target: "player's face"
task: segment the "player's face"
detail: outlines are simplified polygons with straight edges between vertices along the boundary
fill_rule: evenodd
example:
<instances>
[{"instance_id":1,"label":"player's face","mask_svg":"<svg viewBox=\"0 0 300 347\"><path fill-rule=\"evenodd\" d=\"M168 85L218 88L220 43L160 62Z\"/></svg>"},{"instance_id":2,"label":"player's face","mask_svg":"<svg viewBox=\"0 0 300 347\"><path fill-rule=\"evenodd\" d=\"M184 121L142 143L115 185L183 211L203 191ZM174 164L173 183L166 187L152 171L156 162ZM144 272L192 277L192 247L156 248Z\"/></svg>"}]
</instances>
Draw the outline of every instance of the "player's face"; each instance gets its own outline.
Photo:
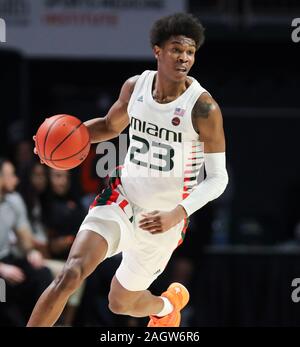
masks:
<instances>
[{"instance_id":1,"label":"player's face","mask_svg":"<svg viewBox=\"0 0 300 347\"><path fill-rule=\"evenodd\" d=\"M194 63L195 59L196 48L195 41L192 39L182 35L177 36L173 36L165 42L162 47L154 46L154 53L157 59L158 63L158 70L170 79L174 81L180 82L185 80L190 70Z\"/></svg>"}]
</instances>

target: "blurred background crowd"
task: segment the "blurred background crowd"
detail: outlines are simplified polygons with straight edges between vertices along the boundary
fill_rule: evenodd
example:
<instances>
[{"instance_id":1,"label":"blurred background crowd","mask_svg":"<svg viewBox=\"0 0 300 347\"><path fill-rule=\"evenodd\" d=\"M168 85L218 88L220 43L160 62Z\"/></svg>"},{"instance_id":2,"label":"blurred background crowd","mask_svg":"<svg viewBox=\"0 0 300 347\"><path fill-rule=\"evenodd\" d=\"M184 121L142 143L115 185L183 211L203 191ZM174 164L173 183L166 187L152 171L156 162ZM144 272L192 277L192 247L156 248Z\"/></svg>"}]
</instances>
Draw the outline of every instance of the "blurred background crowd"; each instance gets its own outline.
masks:
<instances>
[{"instance_id":1,"label":"blurred background crowd","mask_svg":"<svg viewBox=\"0 0 300 347\"><path fill-rule=\"evenodd\" d=\"M143 5L151 23L164 13L169 15L177 10L189 11L198 17L206 28L206 42L197 54L196 62L191 73L215 98L223 111L230 182L224 194L193 215L184 242L175 252L166 270L152 286L154 293L159 294L172 281L180 281L191 290L191 302L184 312L183 324L187 326L300 326L300 305L292 301L292 280L300 276L300 211L299 207L300 177L300 162L298 157L300 121L299 72L300 44L292 40L292 20L300 15L300 2L295 0L261 0L117 1L91 1L77 2L57 1L56 7L49 9L51 24L48 29L49 35L39 37L38 32L21 47L12 43L22 41L22 33L10 31L10 27L26 31L29 13L42 5L50 6L48 1L0 0L0 17L6 19L7 43L0 43L0 275L7 282L6 302L0 302L0 326L23 326L40 294L62 268L78 229L93 199L106 183L96 175L96 164L100 157L93 146L87 159L80 167L70 171L58 171L42 165L33 153L32 137L46 116L62 113L73 114L83 121L98 116L104 116L116 98L122 84L128 77L156 67L151 51L147 33L139 42L136 29L145 25L139 13ZM148 320L113 315L106 306L111 277L121 260L121 255L105 261L70 299L58 325L71 326L144 326ZM111 39L101 33L99 12L103 5L106 24L116 23L123 14L127 18L125 35L126 41ZM75 17L70 24L70 11L80 11L79 2L91 16L96 13L98 17L87 23ZM89 25L95 36L90 53L80 38L80 30L85 31ZM56 39L51 30L65 29L73 39L56 46ZM117 38L123 34L116 29ZM146 24L145 33L150 31Z\"/></svg>"}]
</instances>

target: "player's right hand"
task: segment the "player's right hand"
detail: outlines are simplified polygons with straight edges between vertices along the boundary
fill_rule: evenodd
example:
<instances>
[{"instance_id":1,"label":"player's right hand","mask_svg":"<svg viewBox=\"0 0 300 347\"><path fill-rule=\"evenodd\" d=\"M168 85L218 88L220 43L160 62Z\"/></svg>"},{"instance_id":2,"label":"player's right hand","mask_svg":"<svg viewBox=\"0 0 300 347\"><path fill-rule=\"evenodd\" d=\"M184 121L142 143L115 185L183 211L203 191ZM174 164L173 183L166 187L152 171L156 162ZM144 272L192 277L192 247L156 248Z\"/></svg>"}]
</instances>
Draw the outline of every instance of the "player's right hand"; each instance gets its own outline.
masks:
<instances>
[{"instance_id":1,"label":"player's right hand","mask_svg":"<svg viewBox=\"0 0 300 347\"><path fill-rule=\"evenodd\" d=\"M37 150L36 145L34 146L34 148L33 152L34 152L35 155L39 155L38 154ZM34 142L36 144L36 137L34 134L33 138ZM43 164L45 163L40 159L40 163Z\"/></svg>"}]
</instances>

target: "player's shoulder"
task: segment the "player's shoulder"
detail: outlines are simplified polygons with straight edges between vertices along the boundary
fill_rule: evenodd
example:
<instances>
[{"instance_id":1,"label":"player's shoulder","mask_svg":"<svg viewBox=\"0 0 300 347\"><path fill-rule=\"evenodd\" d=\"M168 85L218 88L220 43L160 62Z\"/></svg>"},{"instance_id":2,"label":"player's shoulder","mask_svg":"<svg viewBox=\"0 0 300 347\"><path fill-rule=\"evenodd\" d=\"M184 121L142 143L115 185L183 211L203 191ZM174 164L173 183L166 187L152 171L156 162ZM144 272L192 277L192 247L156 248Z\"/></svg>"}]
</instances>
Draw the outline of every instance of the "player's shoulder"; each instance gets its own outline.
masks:
<instances>
[{"instance_id":1,"label":"player's shoulder","mask_svg":"<svg viewBox=\"0 0 300 347\"><path fill-rule=\"evenodd\" d=\"M148 70L145 70L142 74L138 75L135 75L127 79L124 83L122 87L121 92L122 99L129 101L130 98L133 93L134 89L138 82L139 80L141 84L148 76L149 76L152 71Z\"/></svg>"},{"instance_id":2,"label":"player's shoulder","mask_svg":"<svg viewBox=\"0 0 300 347\"><path fill-rule=\"evenodd\" d=\"M142 74L132 76L125 81L124 85L125 85L129 88L134 88L139 79L141 81L142 81L148 77L152 74L156 72L151 70L146 70L141 73Z\"/></svg>"},{"instance_id":3,"label":"player's shoulder","mask_svg":"<svg viewBox=\"0 0 300 347\"><path fill-rule=\"evenodd\" d=\"M218 105L216 101L213 97L202 85L196 78L192 76L188 76L190 85L193 85L194 89L198 95L198 97L195 103L195 105L196 109L199 104L201 107L201 104L207 102L211 103L215 105Z\"/></svg>"},{"instance_id":4,"label":"player's shoulder","mask_svg":"<svg viewBox=\"0 0 300 347\"><path fill-rule=\"evenodd\" d=\"M204 91L204 92L200 94L196 102L197 103L201 103L199 104L207 102L211 103L215 105L217 105L217 103L215 99L213 98L211 94L210 94L206 91Z\"/></svg>"},{"instance_id":5,"label":"player's shoulder","mask_svg":"<svg viewBox=\"0 0 300 347\"><path fill-rule=\"evenodd\" d=\"M137 81L139 77L140 76L136 75L129 78L124 82L119 96L119 100L121 100L125 103L128 104L129 101L133 92Z\"/></svg>"},{"instance_id":6,"label":"player's shoulder","mask_svg":"<svg viewBox=\"0 0 300 347\"><path fill-rule=\"evenodd\" d=\"M192 112L192 113L193 118L207 118L210 113L212 112L217 113L221 113L220 108L216 100L207 92L203 92L198 98L194 105Z\"/></svg>"},{"instance_id":7,"label":"player's shoulder","mask_svg":"<svg viewBox=\"0 0 300 347\"><path fill-rule=\"evenodd\" d=\"M128 102L134 90L136 84L139 78L139 75L136 75L129 78L124 82L122 87L121 89L120 98L125 100Z\"/></svg>"},{"instance_id":8,"label":"player's shoulder","mask_svg":"<svg viewBox=\"0 0 300 347\"><path fill-rule=\"evenodd\" d=\"M130 77L124 82L124 86L127 86L129 88L134 89L134 87L138 80L140 76L141 75L135 75Z\"/></svg>"}]
</instances>

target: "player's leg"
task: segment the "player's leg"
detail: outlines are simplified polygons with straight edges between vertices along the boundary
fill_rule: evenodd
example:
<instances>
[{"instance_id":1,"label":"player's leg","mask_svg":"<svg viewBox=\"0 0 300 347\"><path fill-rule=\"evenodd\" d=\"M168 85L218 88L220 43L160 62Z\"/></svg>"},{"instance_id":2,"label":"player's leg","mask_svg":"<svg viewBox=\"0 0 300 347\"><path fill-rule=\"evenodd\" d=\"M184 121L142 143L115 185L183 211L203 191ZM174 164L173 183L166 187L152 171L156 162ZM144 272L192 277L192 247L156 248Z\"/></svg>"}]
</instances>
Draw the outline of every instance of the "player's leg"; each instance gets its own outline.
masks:
<instances>
[{"instance_id":1,"label":"player's leg","mask_svg":"<svg viewBox=\"0 0 300 347\"><path fill-rule=\"evenodd\" d=\"M181 236L182 225L178 225L164 234L154 236L137 232L136 235L138 242L131 248L124 252L122 261L111 284L111 289L109 295L109 306L112 311L118 314L123 314L138 317L150 316L149 326L179 326L181 316L180 312L185 306L189 299L189 294L187 289L182 285L178 283L171 284L167 290L159 296L153 295L148 289L153 281L163 272Z\"/></svg>"},{"instance_id":2,"label":"player's leg","mask_svg":"<svg viewBox=\"0 0 300 347\"><path fill-rule=\"evenodd\" d=\"M186 305L189 300L189 294L187 289L182 285L178 283L171 284L167 290L160 296L155 296L147 289L157 277L153 272L147 273L142 258L137 259L133 257L128 259L128 253L123 254L123 259L112 281L109 296L109 307L111 311L117 314L129 315L135 317L141 317L150 316L149 326L163 326L174 327L179 326L181 316L180 312ZM166 264L169 257L168 254L160 265Z\"/></svg>"},{"instance_id":3,"label":"player's leg","mask_svg":"<svg viewBox=\"0 0 300 347\"><path fill-rule=\"evenodd\" d=\"M32 313L32 314L27 326L52 326L57 320L61 314L71 294L80 286L82 282L97 266L106 257L108 246L107 241L100 234L87 230L82 230L77 235L72 247L67 261L62 271L44 292L38 301Z\"/></svg>"},{"instance_id":4,"label":"player's leg","mask_svg":"<svg viewBox=\"0 0 300 347\"><path fill-rule=\"evenodd\" d=\"M163 309L164 303L163 299L159 297L154 295L148 290L144 290L134 291L128 290L122 286L118 279L114 276L111 283L111 287L109 295L109 307L111 311L117 314L123 314L132 316L137 317L144 317L150 315L154 315L158 313Z\"/></svg>"},{"instance_id":5,"label":"player's leg","mask_svg":"<svg viewBox=\"0 0 300 347\"><path fill-rule=\"evenodd\" d=\"M135 317L143 317L150 316L150 321L148 326L153 327L179 327L181 318L180 311L185 307L189 300L189 292L181 283L172 283L166 291L160 296L153 295L149 290L133 291L128 290L122 286L118 279L114 276L111 286L111 290L109 294L109 307L113 313L128 315Z\"/></svg>"}]
</instances>

